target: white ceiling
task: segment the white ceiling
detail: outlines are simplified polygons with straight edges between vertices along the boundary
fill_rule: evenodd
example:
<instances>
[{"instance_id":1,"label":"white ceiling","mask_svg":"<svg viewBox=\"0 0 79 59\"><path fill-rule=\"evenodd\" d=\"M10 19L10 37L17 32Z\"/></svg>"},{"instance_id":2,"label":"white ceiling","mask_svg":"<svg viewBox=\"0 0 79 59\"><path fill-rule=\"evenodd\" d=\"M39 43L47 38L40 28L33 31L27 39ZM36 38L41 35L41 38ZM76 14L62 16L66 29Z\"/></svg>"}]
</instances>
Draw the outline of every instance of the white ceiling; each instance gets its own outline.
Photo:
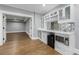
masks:
<instances>
[{"instance_id":1,"label":"white ceiling","mask_svg":"<svg viewBox=\"0 0 79 59\"><path fill-rule=\"evenodd\" d=\"M46 6L44 6L41 4L7 4L5 5L17 8L22 9L32 12L34 12L35 10L36 13L43 14L47 12L57 6L59 4L46 4Z\"/></svg>"}]
</instances>

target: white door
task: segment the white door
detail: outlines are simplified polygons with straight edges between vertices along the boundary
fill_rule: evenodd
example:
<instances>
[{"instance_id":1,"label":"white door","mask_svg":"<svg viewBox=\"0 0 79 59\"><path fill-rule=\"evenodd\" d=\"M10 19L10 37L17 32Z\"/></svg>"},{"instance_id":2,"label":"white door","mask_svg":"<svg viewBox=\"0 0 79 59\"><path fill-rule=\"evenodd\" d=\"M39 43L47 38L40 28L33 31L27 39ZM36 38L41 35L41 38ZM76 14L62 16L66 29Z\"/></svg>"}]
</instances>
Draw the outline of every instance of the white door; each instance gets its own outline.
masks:
<instances>
[{"instance_id":1,"label":"white door","mask_svg":"<svg viewBox=\"0 0 79 59\"><path fill-rule=\"evenodd\" d=\"M3 16L3 43L7 42L6 41L6 16Z\"/></svg>"}]
</instances>

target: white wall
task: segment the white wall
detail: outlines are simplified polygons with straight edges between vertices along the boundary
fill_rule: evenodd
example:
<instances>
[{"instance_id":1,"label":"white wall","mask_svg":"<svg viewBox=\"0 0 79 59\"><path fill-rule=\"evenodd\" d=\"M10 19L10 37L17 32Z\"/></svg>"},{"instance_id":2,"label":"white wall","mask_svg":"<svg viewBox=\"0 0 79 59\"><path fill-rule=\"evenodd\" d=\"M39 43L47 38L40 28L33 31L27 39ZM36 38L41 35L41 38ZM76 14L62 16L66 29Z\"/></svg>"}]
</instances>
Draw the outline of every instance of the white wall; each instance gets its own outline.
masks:
<instances>
[{"instance_id":1,"label":"white wall","mask_svg":"<svg viewBox=\"0 0 79 59\"><path fill-rule=\"evenodd\" d=\"M29 20L27 20L27 22L25 24L25 32L28 33L29 33L29 29L30 31L29 26Z\"/></svg>"},{"instance_id":2,"label":"white wall","mask_svg":"<svg viewBox=\"0 0 79 59\"><path fill-rule=\"evenodd\" d=\"M38 32L37 28L41 26L40 23L41 17L40 19L41 15L36 13L35 16L35 21L34 18L34 13L32 12L28 12L30 11L23 10L16 8L15 8L8 6L4 5L0 5L0 10L8 11L12 12L25 14L28 15L33 16L33 20L32 18L33 22L32 27L33 25L32 31L32 35L33 37L37 37L37 30Z\"/></svg>"},{"instance_id":3,"label":"white wall","mask_svg":"<svg viewBox=\"0 0 79 59\"><path fill-rule=\"evenodd\" d=\"M32 33L36 36L34 37L38 37L38 28L41 28L41 16L36 14L35 15L34 26L34 33Z\"/></svg>"},{"instance_id":4,"label":"white wall","mask_svg":"<svg viewBox=\"0 0 79 59\"><path fill-rule=\"evenodd\" d=\"M25 26L24 28L25 24L24 23L18 22L7 22L6 29L7 33L20 32L25 32Z\"/></svg>"},{"instance_id":5,"label":"white wall","mask_svg":"<svg viewBox=\"0 0 79 59\"><path fill-rule=\"evenodd\" d=\"M79 4L76 4L74 5L75 9L74 7L75 12L73 13L75 14L74 18L75 16L74 20L76 21L75 24L75 39L76 37L75 44L76 42L75 46L79 51Z\"/></svg>"},{"instance_id":6,"label":"white wall","mask_svg":"<svg viewBox=\"0 0 79 59\"><path fill-rule=\"evenodd\" d=\"M32 21L32 26L34 27L32 28L32 36L35 37L37 36L37 32L38 30L36 29L41 26L39 21L41 20L40 17L42 16L40 14L36 14L36 16L34 21L34 13L33 12L30 12L25 10L17 9L17 8L10 7L5 5L0 5L0 10L2 10L7 12L20 13L20 14L26 14L26 15L29 15L33 17L33 19L32 19L33 21ZM13 22L12 24L11 23L9 24L10 28L7 29L7 32L11 31L10 32L14 32L15 30L14 30L16 26L16 31L20 30L19 31L24 31L24 29L20 29L24 27L22 26L23 24L18 23L19 25L15 25ZM0 11L0 45L2 45L3 44L3 26L2 26L2 18L3 17L1 11ZM14 26L14 28L11 27L11 26ZM21 25L20 27L19 25ZM19 27L19 29L17 29ZM36 23L34 24L34 23ZM10 26L10 25L12 25ZM17 23L16 23L17 24ZM14 24L14 25L13 25ZM15 26L14 25L15 25ZM36 26L35 25L36 25ZM18 26L18 27L17 26Z\"/></svg>"}]
</instances>

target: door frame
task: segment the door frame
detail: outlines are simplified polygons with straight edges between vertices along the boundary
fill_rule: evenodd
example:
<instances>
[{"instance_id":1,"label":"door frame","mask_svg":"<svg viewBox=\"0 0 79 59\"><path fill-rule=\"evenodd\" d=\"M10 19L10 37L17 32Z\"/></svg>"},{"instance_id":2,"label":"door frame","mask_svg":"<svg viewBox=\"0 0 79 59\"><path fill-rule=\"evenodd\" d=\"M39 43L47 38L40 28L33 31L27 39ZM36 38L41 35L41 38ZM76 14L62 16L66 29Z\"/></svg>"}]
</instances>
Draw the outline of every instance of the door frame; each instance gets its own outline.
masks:
<instances>
[{"instance_id":1,"label":"door frame","mask_svg":"<svg viewBox=\"0 0 79 59\"><path fill-rule=\"evenodd\" d=\"M22 14L24 13L19 13L8 11L0 10L0 11L4 17L4 14L12 15L24 17L30 17L32 21L32 26L31 24L32 28L32 32L31 30L32 34L30 37L31 38L33 38L33 33L34 25L34 21L32 20L34 20L32 15ZM3 43L0 45L3 45L4 41ZM3 19L3 18L2 17L2 19ZM28 34L29 34L29 33L28 32ZM3 40L3 39L2 38L2 40Z\"/></svg>"},{"instance_id":2,"label":"door frame","mask_svg":"<svg viewBox=\"0 0 79 59\"><path fill-rule=\"evenodd\" d=\"M1 15L3 16L3 43L7 42L6 41L6 16L5 15Z\"/></svg>"}]
</instances>

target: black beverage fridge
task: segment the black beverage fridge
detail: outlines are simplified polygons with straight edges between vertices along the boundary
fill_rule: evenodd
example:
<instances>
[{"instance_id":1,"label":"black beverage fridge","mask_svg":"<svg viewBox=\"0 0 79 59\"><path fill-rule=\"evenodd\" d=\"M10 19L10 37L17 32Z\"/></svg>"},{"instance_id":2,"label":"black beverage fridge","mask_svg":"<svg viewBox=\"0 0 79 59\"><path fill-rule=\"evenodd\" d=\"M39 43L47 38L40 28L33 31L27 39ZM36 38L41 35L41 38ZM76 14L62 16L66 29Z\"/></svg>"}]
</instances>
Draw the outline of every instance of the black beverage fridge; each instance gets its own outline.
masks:
<instances>
[{"instance_id":1,"label":"black beverage fridge","mask_svg":"<svg viewBox=\"0 0 79 59\"><path fill-rule=\"evenodd\" d=\"M47 36L47 43L50 47L55 48L55 34L53 33L48 35Z\"/></svg>"}]
</instances>

